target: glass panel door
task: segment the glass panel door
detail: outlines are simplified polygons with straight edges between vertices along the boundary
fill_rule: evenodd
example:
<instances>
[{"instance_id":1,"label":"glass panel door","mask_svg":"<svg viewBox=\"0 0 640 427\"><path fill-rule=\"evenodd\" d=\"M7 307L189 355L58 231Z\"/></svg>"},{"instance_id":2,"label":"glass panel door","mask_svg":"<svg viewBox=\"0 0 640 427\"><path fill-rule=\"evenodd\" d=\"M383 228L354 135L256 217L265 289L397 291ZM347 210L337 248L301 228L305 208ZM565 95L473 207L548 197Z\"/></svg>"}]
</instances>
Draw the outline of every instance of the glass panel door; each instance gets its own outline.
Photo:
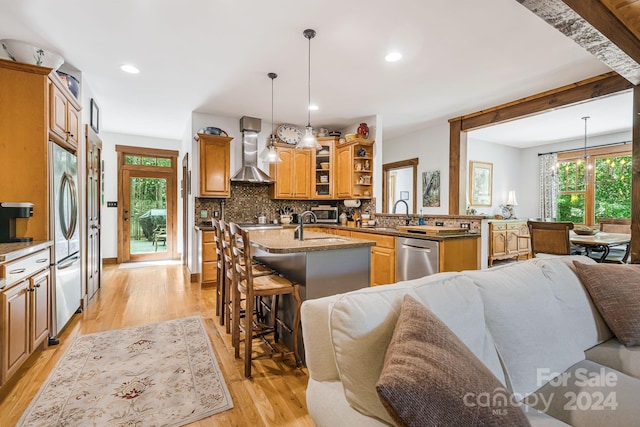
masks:
<instances>
[{"instance_id":1,"label":"glass panel door","mask_svg":"<svg viewBox=\"0 0 640 427\"><path fill-rule=\"evenodd\" d=\"M164 174L140 171L124 171L124 185L123 228L125 256L125 260L138 260L167 259L171 257L173 241L172 222L170 216L172 200L172 194L166 190L170 187L172 177Z\"/></svg>"}]
</instances>

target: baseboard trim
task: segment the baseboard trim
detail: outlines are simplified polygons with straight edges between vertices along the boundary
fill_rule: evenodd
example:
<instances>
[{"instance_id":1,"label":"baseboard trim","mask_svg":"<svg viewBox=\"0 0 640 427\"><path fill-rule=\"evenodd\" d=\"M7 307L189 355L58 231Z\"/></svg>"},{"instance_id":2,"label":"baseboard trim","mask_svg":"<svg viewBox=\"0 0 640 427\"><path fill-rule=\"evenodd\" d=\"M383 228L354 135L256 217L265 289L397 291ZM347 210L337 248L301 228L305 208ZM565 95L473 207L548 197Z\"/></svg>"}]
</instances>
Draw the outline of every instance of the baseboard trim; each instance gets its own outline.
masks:
<instances>
[{"instance_id":1,"label":"baseboard trim","mask_svg":"<svg viewBox=\"0 0 640 427\"><path fill-rule=\"evenodd\" d=\"M103 258L102 260L104 265L113 265L118 264L117 262L117 258L115 257L111 258Z\"/></svg>"}]
</instances>

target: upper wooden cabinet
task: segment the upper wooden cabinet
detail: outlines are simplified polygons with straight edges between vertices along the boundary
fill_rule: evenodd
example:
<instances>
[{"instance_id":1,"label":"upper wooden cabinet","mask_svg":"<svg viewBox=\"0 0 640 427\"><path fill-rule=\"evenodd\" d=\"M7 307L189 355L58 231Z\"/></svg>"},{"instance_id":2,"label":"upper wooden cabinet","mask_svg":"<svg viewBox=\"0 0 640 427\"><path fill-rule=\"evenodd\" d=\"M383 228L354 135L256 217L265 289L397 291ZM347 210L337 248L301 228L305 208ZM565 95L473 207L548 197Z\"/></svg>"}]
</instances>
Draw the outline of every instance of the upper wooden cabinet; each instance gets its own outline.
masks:
<instances>
[{"instance_id":1,"label":"upper wooden cabinet","mask_svg":"<svg viewBox=\"0 0 640 427\"><path fill-rule=\"evenodd\" d=\"M365 139L357 139L337 147L335 156L336 160L337 182L336 197L341 199L346 198L362 198L367 199L372 197L373 191L373 147L374 141Z\"/></svg>"},{"instance_id":2,"label":"upper wooden cabinet","mask_svg":"<svg viewBox=\"0 0 640 427\"><path fill-rule=\"evenodd\" d=\"M200 197L226 198L230 198L230 143L233 138L206 134L198 134L196 138L199 142L200 178Z\"/></svg>"},{"instance_id":3,"label":"upper wooden cabinet","mask_svg":"<svg viewBox=\"0 0 640 427\"><path fill-rule=\"evenodd\" d=\"M50 138L62 145L74 151L78 150L77 149L80 133L80 106L75 98L59 79L55 73L49 74L49 128Z\"/></svg>"},{"instance_id":4,"label":"upper wooden cabinet","mask_svg":"<svg viewBox=\"0 0 640 427\"><path fill-rule=\"evenodd\" d=\"M313 199L335 199L335 179L336 175L335 170L334 149L337 138L331 137L329 138L318 138L318 143L323 147L313 151L312 170L311 175L313 183L313 187L311 192Z\"/></svg>"},{"instance_id":5,"label":"upper wooden cabinet","mask_svg":"<svg viewBox=\"0 0 640 427\"><path fill-rule=\"evenodd\" d=\"M48 75L51 69L0 59L0 157L4 160L0 172L2 201L28 201L34 203L33 218L16 220L16 236L31 236L35 240L46 240L50 239L49 226L49 167L48 163L49 117L49 82Z\"/></svg>"},{"instance_id":6,"label":"upper wooden cabinet","mask_svg":"<svg viewBox=\"0 0 640 427\"><path fill-rule=\"evenodd\" d=\"M270 175L274 180L271 190L271 196L275 199L311 199L311 165L312 151L307 149L300 150L290 146L277 145L276 148L280 157L283 162L270 165Z\"/></svg>"}]
</instances>

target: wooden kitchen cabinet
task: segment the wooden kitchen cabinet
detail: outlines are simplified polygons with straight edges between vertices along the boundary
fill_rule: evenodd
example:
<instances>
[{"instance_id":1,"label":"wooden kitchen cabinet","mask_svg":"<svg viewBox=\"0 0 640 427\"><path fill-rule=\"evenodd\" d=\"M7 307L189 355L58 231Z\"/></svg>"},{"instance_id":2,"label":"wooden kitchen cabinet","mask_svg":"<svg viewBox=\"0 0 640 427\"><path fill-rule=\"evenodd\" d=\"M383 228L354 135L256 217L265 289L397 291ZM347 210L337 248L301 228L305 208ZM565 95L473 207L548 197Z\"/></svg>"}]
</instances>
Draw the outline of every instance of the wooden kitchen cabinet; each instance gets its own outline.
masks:
<instances>
[{"instance_id":1,"label":"wooden kitchen cabinet","mask_svg":"<svg viewBox=\"0 0 640 427\"><path fill-rule=\"evenodd\" d=\"M337 178L336 197L340 199L359 198L371 199L373 192L373 149L374 141L365 139L356 139L356 140L346 143L337 147L335 157Z\"/></svg>"},{"instance_id":2,"label":"wooden kitchen cabinet","mask_svg":"<svg viewBox=\"0 0 640 427\"><path fill-rule=\"evenodd\" d=\"M493 266L493 261L507 259L527 259L531 257L529 232L526 221L504 220L506 221L493 221L489 222L489 267Z\"/></svg>"},{"instance_id":3,"label":"wooden kitchen cabinet","mask_svg":"<svg viewBox=\"0 0 640 427\"><path fill-rule=\"evenodd\" d=\"M312 170L311 174L314 184L311 192L314 199L335 199L335 183L336 177L334 155L334 148L338 138L330 137L332 138L318 138L318 143L323 147L313 151Z\"/></svg>"},{"instance_id":4,"label":"wooden kitchen cabinet","mask_svg":"<svg viewBox=\"0 0 640 427\"><path fill-rule=\"evenodd\" d=\"M475 270L480 269L480 237L470 237L466 238L446 238L439 242L439 267L438 272L453 272L467 270Z\"/></svg>"},{"instance_id":5,"label":"wooden kitchen cabinet","mask_svg":"<svg viewBox=\"0 0 640 427\"><path fill-rule=\"evenodd\" d=\"M350 237L376 241L376 245L371 247L371 269L370 286L374 286L395 283L396 281L396 238L392 236L356 231L352 231Z\"/></svg>"},{"instance_id":6,"label":"wooden kitchen cabinet","mask_svg":"<svg viewBox=\"0 0 640 427\"><path fill-rule=\"evenodd\" d=\"M49 74L51 70L47 68L0 59L0 156L4 161L0 171L0 181L2 185L2 201L27 201L34 204L33 215L30 219L17 219L16 224L16 235L20 237L28 236L36 240L46 240L50 238L49 221L50 216L49 205L49 139L53 133L49 130L50 98L50 84Z\"/></svg>"},{"instance_id":7,"label":"wooden kitchen cabinet","mask_svg":"<svg viewBox=\"0 0 640 427\"><path fill-rule=\"evenodd\" d=\"M75 152L78 146L78 142L80 138L80 105L73 95L64 85L55 72L49 75L49 129L51 139Z\"/></svg>"},{"instance_id":8,"label":"wooden kitchen cabinet","mask_svg":"<svg viewBox=\"0 0 640 427\"><path fill-rule=\"evenodd\" d=\"M202 259L201 262L201 287L211 286L215 284L217 279L217 256L214 237L215 233L214 231L202 231L201 248Z\"/></svg>"},{"instance_id":9,"label":"wooden kitchen cabinet","mask_svg":"<svg viewBox=\"0 0 640 427\"><path fill-rule=\"evenodd\" d=\"M33 352L40 347L44 348L47 346L50 312L49 313L51 289L49 259L49 248L30 255L0 265L1 277L6 279L6 286L0 293L0 311L2 318L2 324L0 328L0 340L3 350L0 354L0 385L5 384L17 371Z\"/></svg>"},{"instance_id":10,"label":"wooden kitchen cabinet","mask_svg":"<svg viewBox=\"0 0 640 427\"><path fill-rule=\"evenodd\" d=\"M230 168L230 143L233 138L221 136L205 134L198 134L196 138L199 142L199 162L200 166L199 175L199 193L200 197L229 198L231 195Z\"/></svg>"},{"instance_id":11,"label":"wooden kitchen cabinet","mask_svg":"<svg viewBox=\"0 0 640 427\"><path fill-rule=\"evenodd\" d=\"M275 147L282 161L281 163L275 163L270 165L270 176L275 180L271 187L271 197L275 199L311 199L311 167L312 151L307 149L300 150L290 146L284 146L279 144Z\"/></svg>"}]
</instances>

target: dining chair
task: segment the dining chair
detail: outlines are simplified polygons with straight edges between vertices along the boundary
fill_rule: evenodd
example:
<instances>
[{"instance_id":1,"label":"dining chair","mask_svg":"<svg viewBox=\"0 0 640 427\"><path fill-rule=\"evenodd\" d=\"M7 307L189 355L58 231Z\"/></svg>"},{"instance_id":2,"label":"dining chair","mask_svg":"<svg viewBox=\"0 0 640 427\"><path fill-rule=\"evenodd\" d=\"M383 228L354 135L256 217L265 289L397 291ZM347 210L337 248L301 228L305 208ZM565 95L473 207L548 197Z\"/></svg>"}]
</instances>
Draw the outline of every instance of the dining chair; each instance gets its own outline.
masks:
<instances>
[{"instance_id":1,"label":"dining chair","mask_svg":"<svg viewBox=\"0 0 640 427\"><path fill-rule=\"evenodd\" d=\"M531 242L531 249L534 257L539 254L568 255L572 253L573 248L570 242L569 232L575 225L571 222L566 221L558 222L536 221L527 221Z\"/></svg>"},{"instance_id":2,"label":"dining chair","mask_svg":"<svg viewBox=\"0 0 640 427\"><path fill-rule=\"evenodd\" d=\"M296 366L300 364L298 345L300 322L300 308L302 303L299 292L299 285L276 273L268 275L255 275L252 268L247 268L251 263L251 247L249 233L231 222L229 226L231 240L239 244L230 245L234 267L233 306L233 326L232 339L236 358L240 358L240 342L244 340L244 357L245 377L251 378L252 360L265 358L284 357L294 355ZM278 316L279 296L291 295L295 302L295 312L293 318L293 325L287 326ZM279 351L275 344L279 342L278 325L292 332L293 351L286 349ZM256 299L271 297L270 312L270 322L264 322L258 315ZM253 338L260 338L270 351L254 355L253 350ZM244 295L244 316L237 316L241 309L241 295ZM268 339L272 336L273 343ZM245 339L241 340L241 333Z\"/></svg>"},{"instance_id":3,"label":"dining chair","mask_svg":"<svg viewBox=\"0 0 640 427\"><path fill-rule=\"evenodd\" d=\"M623 233L627 234L631 233L631 219L613 218L599 218L598 222L600 226L600 231L610 233ZM608 255L602 262L609 263L614 263L625 264L628 262L630 250L630 242L625 245L619 245L611 246ZM599 261L600 257L597 258Z\"/></svg>"}]
</instances>

